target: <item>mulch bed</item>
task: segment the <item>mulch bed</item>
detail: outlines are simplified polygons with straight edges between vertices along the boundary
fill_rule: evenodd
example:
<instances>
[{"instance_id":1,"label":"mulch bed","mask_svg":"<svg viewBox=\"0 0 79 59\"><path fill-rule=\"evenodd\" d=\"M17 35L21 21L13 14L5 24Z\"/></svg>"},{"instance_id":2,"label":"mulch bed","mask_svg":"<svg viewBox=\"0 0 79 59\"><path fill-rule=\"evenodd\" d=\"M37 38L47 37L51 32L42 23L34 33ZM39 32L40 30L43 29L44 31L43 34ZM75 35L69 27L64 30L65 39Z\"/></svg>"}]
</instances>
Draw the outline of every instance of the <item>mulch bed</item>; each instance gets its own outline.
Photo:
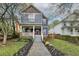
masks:
<instances>
[{"instance_id":1,"label":"mulch bed","mask_svg":"<svg viewBox=\"0 0 79 59\"><path fill-rule=\"evenodd\" d=\"M25 46L21 48L18 52L13 55L14 56L26 56L27 55L29 50L31 47L33 43L33 41L29 41L29 43L27 44L25 44Z\"/></svg>"},{"instance_id":2,"label":"mulch bed","mask_svg":"<svg viewBox=\"0 0 79 59\"><path fill-rule=\"evenodd\" d=\"M65 56L65 54L60 51L59 51L54 47L49 45L48 43L46 46L44 42L43 42L46 47L53 57L54 56Z\"/></svg>"}]
</instances>

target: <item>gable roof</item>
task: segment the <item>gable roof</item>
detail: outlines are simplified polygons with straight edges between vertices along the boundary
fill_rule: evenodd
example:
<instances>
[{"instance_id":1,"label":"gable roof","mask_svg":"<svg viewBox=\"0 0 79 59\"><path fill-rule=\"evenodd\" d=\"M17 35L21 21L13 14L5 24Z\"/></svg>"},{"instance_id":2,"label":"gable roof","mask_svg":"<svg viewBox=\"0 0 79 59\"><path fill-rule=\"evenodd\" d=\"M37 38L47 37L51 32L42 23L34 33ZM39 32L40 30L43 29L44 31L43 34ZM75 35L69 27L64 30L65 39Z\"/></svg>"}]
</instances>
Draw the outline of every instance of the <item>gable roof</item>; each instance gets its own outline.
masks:
<instances>
[{"instance_id":1,"label":"gable roof","mask_svg":"<svg viewBox=\"0 0 79 59\"><path fill-rule=\"evenodd\" d=\"M33 5L28 6L27 8L22 11L22 12L27 13L42 13L43 17L43 18L47 19L47 17L38 9Z\"/></svg>"}]
</instances>

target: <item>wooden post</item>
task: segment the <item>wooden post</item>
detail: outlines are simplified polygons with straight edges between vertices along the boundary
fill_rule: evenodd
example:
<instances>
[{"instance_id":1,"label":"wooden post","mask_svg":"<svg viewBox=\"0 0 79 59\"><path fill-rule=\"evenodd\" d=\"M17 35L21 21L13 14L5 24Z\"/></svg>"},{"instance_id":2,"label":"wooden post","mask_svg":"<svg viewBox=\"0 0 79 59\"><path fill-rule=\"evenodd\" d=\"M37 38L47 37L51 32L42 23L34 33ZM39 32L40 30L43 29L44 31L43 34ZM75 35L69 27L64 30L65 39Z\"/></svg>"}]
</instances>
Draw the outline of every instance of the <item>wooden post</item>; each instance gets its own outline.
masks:
<instances>
[{"instance_id":1,"label":"wooden post","mask_svg":"<svg viewBox=\"0 0 79 59\"><path fill-rule=\"evenodd\" d=\"M41 26L41 30L42 42L43 40L43 26Z\"/></svg>"}]
</instances>

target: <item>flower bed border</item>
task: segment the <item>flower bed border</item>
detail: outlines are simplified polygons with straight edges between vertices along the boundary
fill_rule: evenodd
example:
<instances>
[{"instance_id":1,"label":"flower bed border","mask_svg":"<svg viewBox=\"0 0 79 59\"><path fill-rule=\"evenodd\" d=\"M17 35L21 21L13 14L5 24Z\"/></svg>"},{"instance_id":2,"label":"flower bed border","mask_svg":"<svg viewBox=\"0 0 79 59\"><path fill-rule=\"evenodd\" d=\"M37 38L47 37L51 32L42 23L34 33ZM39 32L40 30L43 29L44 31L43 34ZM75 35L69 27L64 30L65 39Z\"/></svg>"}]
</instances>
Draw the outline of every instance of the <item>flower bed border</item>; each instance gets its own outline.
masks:
<instances>
[{"instance_id":1,"label":"flower bed border","mask_svg":"<svg viewBox=\"0 0 79 59\"><path fill-rule=\"evenodd\" d=\"M54 47L49 45L48 43L46 46L44 42L43 42L46 47L53 57L54 56L65 56L65 54L59 51Z\"/></svg>"},{"instance_id":2,"label":"flower bed border","mask_svg":"<svg viewBox=\"0 0 79 59\"><path fill-rule=\"evenodd\" d=\"M20 49L18 49L20 50L13 55L14 56L26 56L28 54L29 50L31 47L33 43L34 42L30 40L28 44L26 44Z\"/></svg>"}]
</instances>

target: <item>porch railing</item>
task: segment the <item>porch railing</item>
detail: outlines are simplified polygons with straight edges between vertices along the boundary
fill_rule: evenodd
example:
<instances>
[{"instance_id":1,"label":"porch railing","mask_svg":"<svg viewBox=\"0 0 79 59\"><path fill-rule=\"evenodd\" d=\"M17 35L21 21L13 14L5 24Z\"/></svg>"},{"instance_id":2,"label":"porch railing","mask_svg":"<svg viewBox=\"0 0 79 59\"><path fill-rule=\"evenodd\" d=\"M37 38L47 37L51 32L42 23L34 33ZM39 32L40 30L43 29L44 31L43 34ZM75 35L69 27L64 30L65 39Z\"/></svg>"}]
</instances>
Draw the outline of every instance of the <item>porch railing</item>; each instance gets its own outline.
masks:
<instances>
[{"instance_id":1,"label":"porch railing","mask_svg":"<svg viewBox=\"0 0 79 59\"><path fill-rule=\"evenodd\" d=\"M22 32L21 35L24 36L33 36L33 32Z\"/></svg>"}]
</instances>

